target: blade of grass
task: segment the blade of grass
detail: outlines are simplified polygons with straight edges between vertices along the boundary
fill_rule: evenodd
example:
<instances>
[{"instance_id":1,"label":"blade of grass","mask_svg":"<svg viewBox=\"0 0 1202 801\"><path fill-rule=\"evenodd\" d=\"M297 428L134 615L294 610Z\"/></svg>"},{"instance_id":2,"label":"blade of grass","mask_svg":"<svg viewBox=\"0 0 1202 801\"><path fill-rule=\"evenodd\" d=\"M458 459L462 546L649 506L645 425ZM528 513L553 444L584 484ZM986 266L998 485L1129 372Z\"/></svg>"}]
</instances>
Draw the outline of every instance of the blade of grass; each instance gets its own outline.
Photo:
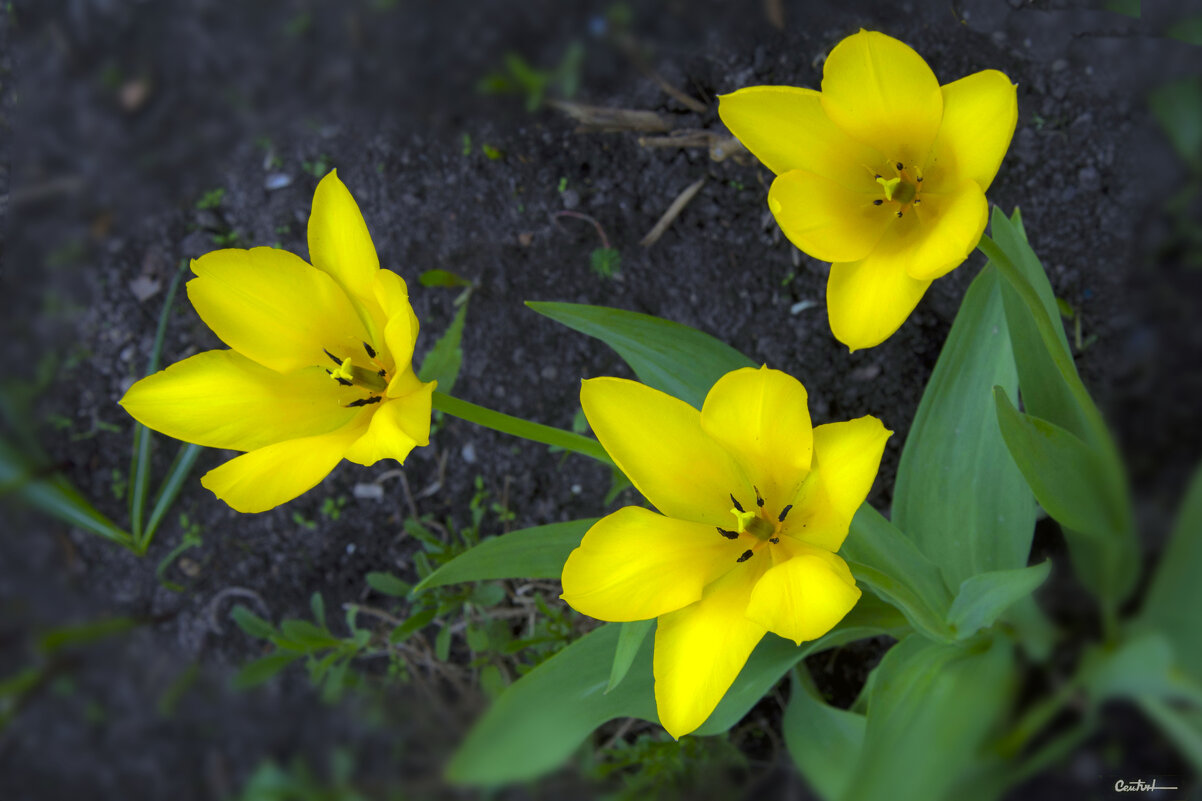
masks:
<instances>
[{"instance_id":1,"label":"blade of grass","mask_svg":"<svg viewBox=\"0 0 1202 801\"><path fill-rule=\"evenodd\" d=\"M137 544L140 553L144 553L148 548L155 533L163 518L181 491L184 483L191 473L198 458L203 450L202 446L186 442L180 448L159 489L154 506L141 538Z\"/></svg>"},{"instance_id":2,"label":"blade of grass","mask_svg":"<svg viewBox=\"0 0 1202 801\"><path fill-rule=\"evenodd\" d=\"M148 489L151 451L153 442L153 433L140 423L134 423L134 441L129 484L130 491L129 500L130 528L136 546L141 549L143 541L148 543L149 537L143 535L143 522ZM158 370L167 324L174 299L181 279L187 267L187 262L181 262L166 294L159 317L146 375L150 375Z\"/></svg>"}]
</instances>

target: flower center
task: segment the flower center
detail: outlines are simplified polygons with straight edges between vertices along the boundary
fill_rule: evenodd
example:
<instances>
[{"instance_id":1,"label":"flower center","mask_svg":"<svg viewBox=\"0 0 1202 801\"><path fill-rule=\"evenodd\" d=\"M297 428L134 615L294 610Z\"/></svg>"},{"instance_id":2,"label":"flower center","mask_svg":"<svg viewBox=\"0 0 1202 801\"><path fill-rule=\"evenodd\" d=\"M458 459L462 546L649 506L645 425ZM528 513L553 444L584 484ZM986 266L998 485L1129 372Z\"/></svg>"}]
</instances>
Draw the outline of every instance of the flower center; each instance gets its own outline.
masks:
<instances>
[{"instance_id":1,"label":"flower center","mask_svg":"<svg viewBox=\"0 0 1202 801\"><path fill-rule=\"evenodd\" d=\"M369 396L350 402L346 407L356 407L380 402L389 382L387 371L377 357L375 349L365 341L363 346L372 366L366 368L354 364L352 357L346 357L341 359L328 349L323 352L338 367L332 370L326 369L327 374L340 385L350 387L358 387L369 392Z\"/></svg>"},{"instance_id":2,"label":"flower center","mask_svg":"<svg viewBox=\"0 0 1202 801\"><path fill-rule=\"evenodd\" d=\"M746 534L751 535L755 539L748 542L753 546L744 551L736 561L743 562L751 558L765 544L778 544L782 525L793 505L788 505L780 513L776 521L772 521L764 512L765 501L756 488L756 510L746 511L732 492L730 498L734 508L730 510L736 521L736 529L729 530L718 527L718 532L725 538L735 540Z\"/></svg>"},{"instance_id":3,"label":"flower center","mask_svg":"<svg viewBox=\"0 0 1202 801\"><path fill-rule=\"evenodd\" d=\"M898 218L903 217L906 210L921 203L920 196L923 178L921 168L915 164L908 168L900 161L892 162L892 168L895 173L891 178L874 172L875 180L881 187L884 197L873 201L873 205L880 206L888 203Z\"/></svg>"}]
</instances>

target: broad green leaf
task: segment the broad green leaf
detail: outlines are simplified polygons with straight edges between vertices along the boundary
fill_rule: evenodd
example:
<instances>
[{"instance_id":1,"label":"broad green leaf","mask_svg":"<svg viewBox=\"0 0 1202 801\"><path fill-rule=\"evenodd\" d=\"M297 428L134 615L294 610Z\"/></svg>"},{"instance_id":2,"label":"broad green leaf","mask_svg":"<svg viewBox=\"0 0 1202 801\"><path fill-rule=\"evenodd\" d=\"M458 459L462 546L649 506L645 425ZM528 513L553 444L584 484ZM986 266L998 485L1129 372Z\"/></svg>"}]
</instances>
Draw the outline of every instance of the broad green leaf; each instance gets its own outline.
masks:
<instances>
[{"instance_id":1,"label":"broad green leaf","mask_svg":"<svg viewBox=\"0 0 1202 801\"><path fill-rule=\"evenodd\" d=\"M424 579L414 588L415 592L449 584L469 581L510 578L559 578L568 556L598 518L589 518L517 530L485 540L440 567Z\"/></svg>"},{"instance_id":2,"label":"broad green leaf","mask_svg":"<svg viewBox=\"0 0 1202 801\"><path fill-rule=\"evenodd\" d=\"M961 775L980 768L982 748L1006 715L1017 683L1012 647L1004 637L961 644L939 644L911 635L889 650L878 667L868 703L867 721L860 758L842 798L851 801L924 801L943 798Z\"/></svg>"},{"instance_id":3,"label":"broad green leaf","mask_svg":"<svg viewBox=\"0 0 1202 801\"><path fill-rule=\"evenodd\" d=\"M858 582L862 582L880 597L898 609L914 627L931 639L950 640L953 636L945 621L951 604L951 596L937 568L894 526L866 502L860 507L852 521L849 534L840 551Z\"/></svg>"},{"instance_id":4,"label":"broad green leaf","mask_svg":"<svg viewBox=\"0 0 1202 801\"><path fill-rule=\"evenodd\" d=\"M243 667L234 677L232 682L235 689L246 689L265 682L277 674L290 664L300 658L304 654L294 651L278 651L250 663Z\"/></svg>"},{"instance_id":5,"label":"broad green leaf","mask_svg":"<svg viewBox=\"0 0 1202 801\"><path fill-rule=\"evenodd\" d=\"M1161 729L1175 744L1183 756L1189 760L1197 773L1202 774L1202 710L1182 708L1171 705L1156 697L1141 697L1137 702L1140 707Z\"/></svg>"},{"instance_id":6,"label":"broad green leaf","mask_svg":"<svg viewBox=\"0 0 1202 801\"><path fill-rule=\"evenodd\" d=\"M657 723L652 671L653 637L645 637L623 681L607 693L613 658L621 635L619 624L605 624L576 641L509 686L479 720L447 767L447 777L457 783L492 786L534 778L557 767L600 725L617 717L635 717ZM722 733L738 722L791 667L807 655L862 637L901 633L904 627L901 618L886 605L867 596L827 636L799 646L770 634L763 639L712 716L695 734L702 735Z\"/></svg>"},{"instance_id":7,"label":"broad green leaf","mask_svg":"<svg viewBox=\"0 0 1202 801\"><path fill-rule=\"evenodd\" d=\"M239 604L234 607L230 614L236 623L244 632L253 637L271 640L278 636L274 626L269 622L253 613L243 605Z\"/></svg>"},{"instance_id":8,"label":"broad green leaf","mask_svg":"<svg viewBox=\"0 0 1202 801\"><path fill-rule=\"evenodd\" d=\"M0 439L0 492L11 493L33 507L62 521L130 548L134 549L133 538L92 506L65 478L58 474L40 475L40 471L4 440Z\"/></svg>"},{"instance_id":9,"label":"broad green leaf","mask_svg":"<svg viewBox=\"0 0 1202 801\"><path fill-rule=\"evenodd\" d=\"M624 681L611 692L605 693L621 626L607 623L579 639L541 664L507 688L471 730L446 768L447 778L456 783L476 785L498 785L531 779L558 767L594 729L613 718L630 716L656 721L650 665L651 645L648 639L640 651L643 669L632 669Z\"/></svg>"},{"instance_id":10,"label":"broad green leaf","mask_svg":"<svg viewBox=\"0 0 1202 801\"><path fill-rule=\"evenodd\" d=\"M464 303L458 309L449 327L437 341L423 360L418 377L425 382L436 380L440 391L448 395L452 393L462 364L463 354L461 343L468 305Z\"/></svg>"},{"instance_id":11,"label":"broad green leaf","mask_svg":"<svg viewBox=\"0 0 1202 801\"><path fill-rule=\"evenodd\" d=\"M700 408L709 389L726 372L756 364L731 347L709 335L684 325L652 316L613 308L567 303L529 302L525 304L535 311L580 332L602 340L616 351L644 384L665 392Z\"/></svg>"},{"instance_id":12,"label":"broad green leaf","mask_svg":"<svg viewBox=\"0 0 1202 801\"><path fill-rule=\"evenodd\" d=\"M1165 634L1172 642L1180 667L1191 675L1195 682L1202 684L1202 629L1197 616L1202 606L1202 466L1195 471L1179 510L1177 519L1152 580L1140 617L1142 623Z\"/></svg>"},{"instance_id":13,"label":"broad green leaf","mask_svg":"<svg viewBox=\"0 0 1202 801\"><path fill-rule=\"evenodd\" d=\"M1112 539L1120 535L1125 522L1113 502L1113 489L1099 464L1096 452L1077 436L1061 427L1041 418L1019 412L999 387L995 392L997 422L1009 450L1042 507L1062 526L1102 539Z\"/></svg>"},{"instance_id":14,"label":"broad green leaf","mask_svg":"<svg viewBox=\"0 0 1202 801\"><path fill-rule=\"evenodd\" d=\"M948 621L953 628L958 639L966 639L982 629L990 626L1019 600L1029 597L1046 579L1051 569L1051 561L1046 561L1038 565L1010 570L992 571L968 578L963 582L949 612Z\"/></svg>"},{"instance_id":15,"label":"broad green leaf","mask_svg":"<svg viewBox=\"0 0 1202 801\"><path fill-rule=\"evenodd\" d=\"M997 429L992 399L993 386L1002 385L1012 398L1017 393L1018 381L995 269L987 265L973 282L965 296L925 390L900 458L891 519L941 571L949 587L981 572L1019 568L1026 564L1034 531L1035 507L1029 490L1010 457Z\"/></svg>"},{"instance_id":16,"label":"broad green leaf","mask_svg":"<svg viewBox=\"0 0 1202 801\"><path fill-rule=\"evenodd\" d=\"M610 693L624 679L640 649L646 635L655 628L655 619L620 623L621 631L613 659L609 681L605 692Z\"/></svg>"},{"instance_id":17,"label":"broad green leaf","mask_svg":"<svg viewBox=\"0 0 1202 801\"><path fill-rule=\"evenodd\" d=\"M826 801L833 801L841 796L849 783L863 744L866 722L864 715L830 706L819 696L807 669L802 667L795 672L789 701L782 724L783 733L791 757L810 786Z\"/></svg>"},{"instance_id":18,"label":"broad green leaf","mask_svg":"<svg viewBox=\"0 0 1202 801\"><path fill-rule=\"evenodd\" d=\"M1084 657L1081 672L1086 687L1097 703L1110 698L1122 698L1137 699L1147 697L1192 702L1197 708L1202 709L1202 685L1198 685L1176 666L1177 659L1170 641L1162 632L1150 631L1136 632L1127 635L1115 648L1099 644Z\"/></svg>"},{"instance_id":19,"label":"broad green leaf","mask_svg":"<svg viewBox=\"0 0 1202 801\"><path fill-rule=\"evenodd\" d=\"M408 596L412 589L411 585L390 573L374 571L366 574L366 581L371 588L386 595L397 597L403 597Z\"/></svg>"}]
</instances>

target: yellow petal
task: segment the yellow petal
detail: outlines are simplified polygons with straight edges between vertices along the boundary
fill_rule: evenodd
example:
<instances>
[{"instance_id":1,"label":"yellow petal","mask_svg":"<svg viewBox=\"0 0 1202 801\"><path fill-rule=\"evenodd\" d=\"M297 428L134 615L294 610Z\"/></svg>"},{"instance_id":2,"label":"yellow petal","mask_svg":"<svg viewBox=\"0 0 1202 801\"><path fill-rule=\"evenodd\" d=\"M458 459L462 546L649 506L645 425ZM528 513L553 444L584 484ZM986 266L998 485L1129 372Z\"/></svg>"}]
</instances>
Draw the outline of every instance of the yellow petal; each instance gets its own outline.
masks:
<instances>
[{"instance_id":1,"label":"yellow petal","mask_svg":"<svg viewBox=\"0 0 1202 801\"><path fill-rule=\"evenodd\" d=\"M982 190L987 190L998 170L1015 131L1017 116L1016 87L1006 75L996 70L978 72L942 87L943 115L930 166L924 181L931 181L931 187L942 189L938 182L948 180L948 189L965 180L974 180Z\"/></svg>"},{"instance_id":2,"label":"yellow petal","mask_svg":"<svg viewBox=\"0 0 1202 801\"><path fill-rule=\"evenodd\" d=\"M953 194L943 195L926 192L922 194L922 203L911 211L916 214L922 227L922 241L914 251L907 270L910 277L920 281L937 279L963 263L976 247L983 233L988 217L988 205L984 193L975 181L969 179Z\"/></svg>"},{"instance_id":3,"label":"yellow petal","mask_svg":"<svg viewBox=\"0 0 1202 801\"><path fill-rule=\"evenodd\" d=\"M863 169L854 174L854 187L843 184L804 170L794 170L778 176L773 182L768 195L769 206L786 236L800 249L815 258L831 262L860 260L872 251L893 219L891 206L877 206L872 202L881 197L881 189Z\"/></svg>"},{"instance_id":4,"label":"yellow petal","mask_svg":"<svg viewBox=\"0 0 1202 801\"><path fill-rule=\"evenodd\" d=\"M701 414L701 428L739 461L744 472L766 501L765 511L773 520L792 499L810 467L813 444L813 434L806 390L798 380L783 372L762 367L735 370L721 377L707 394Z\"/></svg>"},{"instance_id":5,"label":"yellow petal","mask_svg":"<svg viewBox=\"0 0 1202 801\"><path fill-rule=\"evenodd\" d=\"M412 345L416 341L418 328L417 318L411 306L405 281L396 273L387 269L379 269L374 274L371 297L359 299L372 322L373 335L382 334L382 343L386 346L381 350L380 358L390 373L409 363L412 357ZM411 331L400 340L400 352L393 352L395 339L390 341L387 331L389 324L398 317L403 317L409 321Z\"/></svg>"},{"instance_id":6,"label":"yellow petal","mask_svg":"<svg viewBox=\"0 0 1202 801\"><path fill-rule=\"evenodd\" d=\"M383 458L392 458L402 463L414 447L428 445L431 416L431 398L436 382L423 384L414 392L403 397L382 401L373 413L368 430L345 451L345 459L368 467Z\"/></svg>"},{"instance_id":7,"label":"yellow petal","mask_svg":"<svg viewBox=\"0 0 1202 801\"><path fill-rule=\"evenodd\" d=\"M341 428L326 434L283 441L241 455L208 472L201 480L202 485L239 512L249 513L265 511L292 500L315 486L337 465L348 446L361 435L367 423L367 415L360 411L360 416Z\"/></svg>"},{"instance_id":8,"label":"yellow petal","mask_svg":"<svg viewBox=\"0 0 1202 801\"><path fill-rule=\"evenodd\" d=\"M880 163L884 158L873 149L853 139L830 121L822 107L819 93L809 89L786 86L755 86L741 89L719 97L719 115L732 134L777 176L798 168L840 182L863 177L865 166Z\"/></svg>"},{"instance_id":9,"label":"yellow petal","mask_svg":"<svg viewBox=\"0 0 1202 801\"><path fill-rule=\"evenodd\" d=\"M328 366L329 360L322 350L329 350L342 358L361 355L368 335L346 294L329 276L286 251L262 247L249 250L228 249L211 252L191 262L196 278L187 283L188 296L201 318L225 344L262 365L282 373L317 365Z\"/></svg>"},{"instance_id":10,"label":"yellow petal","mask_svg":"<svg viewBox=\"0 0 1202 801\"><path fill-rule=\"evenodd\" d=\"M926 163L928 152L939 130L943 101L938 81L926 62L911 48L898 40L880 33L861 30L841 41L831 52L825 62L821 98L823 108L832 121L851 136L881 152L885 158L900 161L907 165Z\"/></svg>"},{"instance_id":11,"label":"yellow petal","mask_svg":"<svg viewBox=\"0 0 1202 801\"><path fill-rule=\"evenodd\" d=\"M659 618L656 631L653 662L656 704L661 723L675 739L687 734L703 724L730 687L766 630L765 626L746 617L745 612L753 588L770 564L763 553L738 566L707 587L700 601Z\"/></svg>"},{"instance_id":12,"label":"yellow petal","mask_svg":"<svg viewBox=\"0 0 1202 801\"><path fill-rule=\"evenodd\" d=\"M333 277L349 295L358 300L374 297L373 284L379 261L364 219L351 193L338 177L336 170L332 170L319 183L315 191L308 227L308 241L310 257L313 265Z\"/></svg>"},{"instance_id":13,"label":"yellow petal","mask_svg":"<svg viewBox=\"0 0 1202 801\"><path fill-rule=\"evenodd\" d=\"M907 318L929 286L931 281L911 278L906 271L922 238L915 214L908 213L888 229L874 251L861 261L832 264L827 287L827 305L830 324L834 336L853 351L879 344L895 332Z\"/></svg>"},{"instance_id":14,"label":"yellow petal","mask_svg":"<svg viewBox=\"0 0 1202 801\"><path fill-rule=\"evenodd\" d=\"M745 615L779 636L792 640L799 645L803 641L816 639L828 633L857 603L861 594L845 562L828 550L800 545L793 546L794 555L767 571L754 587Z\"/></svg>"},{"instance_id":15,"label":"yellow petal","mask_svg":"<svg viewBox=\"0 0 1202 801\"><path fill-rule=\"evenodd\" d=\"M578 612L606 621L629 621L650 619L686 606L700 599L705 586L734 567L745 545L724 538L712 526L672 519L640 507L625 507L593 524L578 547L570 555L562 571L563 599Z\"/></svg>"},{"instance_id":16,"label":"yellow petal","mask_svg":"<svg viewBox=\"0 0 1202 801\"><path fill-rule=\"evenodd\" d=\"M216 350L199 353L135 383L119 402L130 415L150 428L177 439L209 447L249 451L278 441L326 433L340 427L355 417L355 410L344 408L355 396L329 378L321 368L313 367L282 375L231 350Z\"/></svg>"},{"instance_id":17,"label":"yellow petal","mask_svg":"<svg viewBox=\"0 0 1202 801\"><path fill-rule=\"evenodd\" d=\"M591 427L601 444L638 490L661 512L669 517L729 528L732 521L730 495L739 498L744 506L754 502L754 491L732 458L701 429L700 412L686 403L638 382L618 378L604 377L583 381L581 392L582 408Z\"/></svg>"},{"instance_id":18,"label":"yellow petal","mask_svg":"<svg viewBox=\"0 0 1202 801\"><path fill-rule=\"evenodd\" d=\"M867 416L849 421L822 425L814 429L814 466L793 502L794 506L786 518L782 532L788 536L833 552L837 551L846 537L851 520L868 495L877 474L885 445L891 434L876 417Z\"/></svg>"},{"instance_id":19,"label":"yellow petal","mask_svg":"<svg viewBox=\"0 0 1202 801\"><path fill-rule=\"evenodd\" d=\"M384 339L387 345L386 349L388 365L391 371L410 365L419 329L419 324L415 313L406 301L403 306L394 313L384 328Z\"/></svg>"}]
</instances>

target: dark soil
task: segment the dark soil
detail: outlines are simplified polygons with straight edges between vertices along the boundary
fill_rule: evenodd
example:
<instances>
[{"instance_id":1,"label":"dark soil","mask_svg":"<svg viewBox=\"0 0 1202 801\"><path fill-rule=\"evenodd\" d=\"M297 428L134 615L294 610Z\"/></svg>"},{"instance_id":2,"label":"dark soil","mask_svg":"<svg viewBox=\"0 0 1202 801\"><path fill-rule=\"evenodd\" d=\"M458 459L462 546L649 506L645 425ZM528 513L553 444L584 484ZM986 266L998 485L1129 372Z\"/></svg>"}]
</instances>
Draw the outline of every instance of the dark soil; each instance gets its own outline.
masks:
<instances>
[{"instance_id":1,"label":"dark soil","mask_svg":"<svg viewBox=\"0 0 1202 801\"><path fill-rule=\"evenodd\" d=\"M899 454L924 385L980 256L934 285L911 319L883 346L850 355L830 334L823 306L826 266L799 253L781 236L764 203L770 174L759 165L712 161L703 149L641 148L634 134L575 134L573 122L548 107L527 113L520 97L478 95L475 84L513 50L537 66L555 65L574 40L586 47L578 101L661 112L677 127L720 130L714 94L765 82L817 87L824 52L863 25L910 42L945 82L984 68L1000 68L1019 84L1019 129L990 195L1006 211L1017 205L1057 293L1079 311L1089 344L1076 361L1128 452L1149 556L1155 555L1202 440L1195 422L1202 341L1192 318L1202 282L1170 240L1162 203L1185 173L1145 110L1145 90L1197 63L1187 44L1148 37L1155 25L1071 2L785 3L785 30L771 26L760 3L715 5L673 1L634 4L631 31L665 80L708 104L704 115L691 112L645 76L604 31L608 3L212 2L15 2L0 23L3 96L3 376L32 382L40 363L53 370L37 401L38 437L67 477L114 521L127 520L113 477L128 469L131 425L115 402L146 366L164 291L140 300L130 284L143 276L165 288L181 262L216 248L213 235L235 230L241 245L276 243L302 255L315 174L335 166L361 206L384 264L406 277L423 329L422 353L452 318L453 291L418 287L418 273L439 266L477 282L470 304L457 396L565 429L573 423L580 377L630 374L613 352L524 308L523 299L586 302L648 312L699 328L806 383L816 423L874 414L894 430L871 501L887 510ZM343 465L321 486L285 507L257 516L237 516L191 480L146 559L22 509L8 509L0 550L0 677L30 663L32 636L53 627L118 614L147 621L131 634L86 648L31 697L0 740L4 798L228 798L264 759L302 756L321 773L334 746L354 753L358 785L372 796L399 784L415 798L441 794L439 767L481 706L480 694L436 699L407 688L324 706L299 669L253 692L230 691L229 676L263 649L227 619L234 602L257 604L268 618L306 617L309 595L320 590L329 606L377 600L363 576L384 569L412 581L414 542L400 528L410 509L395 477L383 478L383 500L357 499L354 490L396 467ZM610 478L602 468L448 418L429 448L415 450L404 471L420 512L466 524L476 478L526 526L600 514ZM1105 789L1099 775L1118 766L1182 772L1155 729L1121 710L1077 756L1014 793L1016 798L1088 797ZM1041 529L1036 548L1057 560L1058 575L1040 596L1052 617L1080 632L1093 625L1054 526ZM744 786L804 795L782 749L740 741L753 760ZM179 293L163 351L166 363L219 344ZM589 271L598 233L583 220L551 216L565 208L594 216L622 256L620 280ZM830 691L850 698L881 650L870 645L841 656ZM200 527L205 544L165 571L185 592L164 588L154 568L181 539L180 511ZM704 175L707 184L655 246L637 244L681 190ZM198 664L174 708L159 709L160 699ZM215 187L226 190L217 209L197 209L197 200ZM779 700L767 699L753 717L779 720ZM322 513L323 501L349 498L338 520ZM175 447L160 440L155 463L165 470ZM206 452L195 476L227 456Z\"/></svg>"}]
</instances>

